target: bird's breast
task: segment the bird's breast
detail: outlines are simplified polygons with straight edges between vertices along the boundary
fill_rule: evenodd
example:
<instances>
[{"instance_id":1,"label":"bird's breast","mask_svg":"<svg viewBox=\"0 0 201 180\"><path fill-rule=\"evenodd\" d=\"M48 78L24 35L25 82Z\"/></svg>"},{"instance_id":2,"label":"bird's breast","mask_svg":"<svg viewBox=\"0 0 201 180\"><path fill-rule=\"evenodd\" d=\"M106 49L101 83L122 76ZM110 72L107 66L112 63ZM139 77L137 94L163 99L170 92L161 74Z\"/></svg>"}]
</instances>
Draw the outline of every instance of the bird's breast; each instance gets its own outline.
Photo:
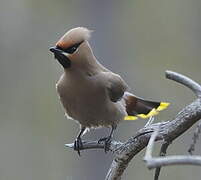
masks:
<instances>
[{"instance_id":1,"label":"bird's breast","mask_svg":"<svg viewBox=\"0 0 201 180\"><path fill-rule=\"evenodd\" d=\"M115 121L119 121L122 117L122 113L119 109L121 105L117 103L112 103L107 96L107 92L104 86L99 83L94 79L89 79L85 80L81 79L74 79L74 81L62 78L57 82L57 90L61 101L68 115L74 119L78 121L83 125L88 127L97 126L105 126L112 125Z\"/></svg>"}]
</instances>

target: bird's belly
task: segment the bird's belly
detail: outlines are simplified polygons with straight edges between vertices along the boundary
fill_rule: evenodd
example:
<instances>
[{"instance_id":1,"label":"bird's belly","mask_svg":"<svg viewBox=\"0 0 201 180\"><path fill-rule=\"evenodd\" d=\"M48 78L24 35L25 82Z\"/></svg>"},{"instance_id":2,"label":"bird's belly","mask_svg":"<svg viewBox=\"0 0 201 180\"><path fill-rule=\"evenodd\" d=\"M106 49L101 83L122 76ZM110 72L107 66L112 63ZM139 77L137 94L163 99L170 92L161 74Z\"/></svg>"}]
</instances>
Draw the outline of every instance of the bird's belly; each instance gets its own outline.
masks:
<instances>
[{"instance_id":1,"label":"bird's belly","mask_svg":"<svg viewBox=\"0 0 201 180\"><path fill-rule=\"evenodd\" d=\"M100 92L98 96L92 93L92 92L88 94L82 92L81 96L77 94L76 95L68 96L61 98L62 100L63 105L68 115L79 122L82 125L87 127L91 127L108 126L115 125L121 120L122 120L125 115L124 106L119 103L113 103L107 99L104 94Z\"/></svg>"}]
</instances>

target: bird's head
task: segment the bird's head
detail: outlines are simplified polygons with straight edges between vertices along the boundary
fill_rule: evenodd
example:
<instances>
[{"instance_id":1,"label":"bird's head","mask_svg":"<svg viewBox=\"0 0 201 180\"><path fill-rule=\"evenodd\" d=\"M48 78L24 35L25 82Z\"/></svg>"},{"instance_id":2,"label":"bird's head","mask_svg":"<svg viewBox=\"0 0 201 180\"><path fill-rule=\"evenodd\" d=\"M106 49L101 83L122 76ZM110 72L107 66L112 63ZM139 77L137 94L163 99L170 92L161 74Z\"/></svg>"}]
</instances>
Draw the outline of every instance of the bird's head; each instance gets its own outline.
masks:
<instances>
[{"instance_id":1,"label":"bird's head","mask_svg":"<svg viewBox=\"0 0 201 180\"><path fill-rule=\"evenodd\" d=\"M92 53L92 51L88 42L88 41L90 37L91 31L86 28L82 27L78 27L70 30L61 37L58 42L57 42L55 47L51 47L50 50L53 54L54 52L55 57L64 68L65 69L66 69L72 66L70 65L74 63L79 63L90 56Z\"/></svg>"}]
</instances>

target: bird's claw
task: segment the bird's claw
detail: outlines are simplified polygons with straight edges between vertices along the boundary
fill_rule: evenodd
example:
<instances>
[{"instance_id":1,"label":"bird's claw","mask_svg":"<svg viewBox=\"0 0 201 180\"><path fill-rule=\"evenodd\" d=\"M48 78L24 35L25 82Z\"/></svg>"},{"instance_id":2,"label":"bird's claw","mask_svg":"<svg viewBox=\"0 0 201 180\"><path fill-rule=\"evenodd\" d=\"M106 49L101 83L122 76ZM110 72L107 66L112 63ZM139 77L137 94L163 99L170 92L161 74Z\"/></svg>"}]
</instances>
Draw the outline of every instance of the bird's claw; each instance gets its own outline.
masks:
<instances>
[{"instance_id":1,"label":"bird's claw","mask_svg":"<svg viewBox=\"0 0 201 180\"><path fill-rule=\"evenodd\" d=\"M77 151L79 156L80 156L80 150L81 150L83 146L81 138L77 138L74 143L74 150Z\"/></svg>"},{"instance_id":2,"label":"bird's claw","mask_svg":"<svg viewBox=\"0 0 201 180\"><path fill-rule=\"evenodd\" d=\"M105 137L98 140L98 143L104 142L104 150L106 154L110 149L109 149L111 142L111 137L109 136L107 137Z\"/></svg>"}]
</instances>

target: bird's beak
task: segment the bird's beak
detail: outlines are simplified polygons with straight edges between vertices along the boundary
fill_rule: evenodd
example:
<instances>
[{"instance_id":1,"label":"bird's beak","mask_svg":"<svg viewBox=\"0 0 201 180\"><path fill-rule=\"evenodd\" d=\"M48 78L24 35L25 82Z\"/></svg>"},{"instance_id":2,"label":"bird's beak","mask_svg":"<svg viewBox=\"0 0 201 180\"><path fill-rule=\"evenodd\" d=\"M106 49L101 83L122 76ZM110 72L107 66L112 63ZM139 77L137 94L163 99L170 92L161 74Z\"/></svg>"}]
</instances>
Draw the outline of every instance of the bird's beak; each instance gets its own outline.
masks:
<instances>
[{"instance_id":1,"label":"bird's beak","mask_svg":"<svg viewBox=\"0 0 201 180\"><path fill-rule=\"evenodd\" d=\"M64 53L64 52L56 47L52 47L49 49L53 54L54 52L55 60L56 58L59 62L65 69L70 67L71 65L71 61Z\"/></svg>"},{"instance_id":2,"label":"bird's beak","mask_svg":"<svg viewBox=\"0 0 201 180\"><path fill-rule=\"evenodd\" d=\"M54 53L61 53L64 52L56 47L51 47L49 50Z\"/></svg>"}]
</instances>

